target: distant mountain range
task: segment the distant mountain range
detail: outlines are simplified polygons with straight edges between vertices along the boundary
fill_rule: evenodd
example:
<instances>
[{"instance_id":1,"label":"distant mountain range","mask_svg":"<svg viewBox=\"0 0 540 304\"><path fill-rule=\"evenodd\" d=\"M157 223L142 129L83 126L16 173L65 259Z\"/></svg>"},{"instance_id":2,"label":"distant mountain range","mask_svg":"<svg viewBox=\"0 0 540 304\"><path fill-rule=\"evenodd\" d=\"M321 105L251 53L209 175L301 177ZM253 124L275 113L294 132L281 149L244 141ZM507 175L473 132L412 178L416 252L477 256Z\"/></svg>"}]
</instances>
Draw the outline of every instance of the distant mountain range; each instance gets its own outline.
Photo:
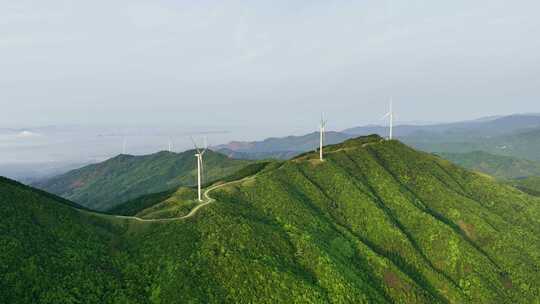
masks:
<instances>
[{"instance_id":1,"label":"distant mountain range","mask_svg":"<svg viewBox=\"0 0 540 304\"><path fill-rule=\"evenodd\" d=\"M403 138L402 140L415 148L426 151L435 152L460 153L464 153L476 151L484 151L493 154L513 157L536 161L540 161L540 131L539 127L529 129L517 130L512 133L507 133L502 135L490 136L475 136L473 132L462 136L448 135L444 134L438 137L432 139L415 137Z\"/></svg>"},{"instance_id":2,"label":"distant mountain range","mask_svg":"<svg viewBox=\"0 0 540 304\"><path fill-rule=\"evenodd\" d=\"M406 125L396 126L395 133L400 140L418 149L438 154L466 168L506 179L532 176L540 174L540 134L540 115L513 115L512 116L494 117L472 121L424 126L414 126ZM146 194L175 190L178 186L191 186L195 184L196 164L193 157L194 151L187 151L182 153L161 152L143 156L120 155L103 162L87 166L56 176L33 182L32 185L76 202L84 206L98 210L107 210ZM205 174L207 183L219 179L239 169L253 161L267 159L290 159L304 153L318 149L319 135L316 131L302 136L290 136L251 142L233 142L212 148L217 152L208 151L205 160L207 170ZM361 134L386 134L386 127L368 126L349 129L339 132L326 132L326 145L338 144Z\"/></svg>"},{"instance_id":3,"label":"distant mountain range","mask_svg":"<svg viewBox=\"0 0 540 304\"><path fill-rule=\"evenodd\" d=\"M439 156L467 169L488 174L497 178L506 180L519 179L534 176L540 176L540 162L531 161L507 156L496 155L481 151L473 151L475 152L461 153L437 153Z\"/></svg>"},{"instance_id":4,"label":"distant mountain range","mask_svg":"<svg viewBox=\"0 0 540 304\"><path fill-rule=\"evenodd\" d=\"M417 151L397 141L386 141L377 136L368 136L325 147L326 161L320 162L317 153L309 152L289 160L252 164L214 184L222 186L209 194L215 200L189 219L164 222L149 222L89 212L66 200L0 177L0 245L0 298L7 303L331 303L534 303L540 293L540 199L498 182L488 176L467 171L437 156ZM144 161L123 155L112 160L117 172L130 171L119 176L106 169L112 164L97 165L79 176L94 181L98 175L104 191L121 192L132 174L142 181L137 187L146 189L146 174L175 167L163 162ZM195 195L191 188L179 188L158 195L133 200L118 207L125 214L135 214L147 218L160 218L185 213ZM180 156L162 154L146 158L175 159ZM212 154L223 162L224 155ZM233 160L231 168L241 163Z\"/></svg>"},{"instance_id":5,"label":"distant mountain range","mask_svg":"<svg viewBox=\"0 0 540 304\"><path fill-rule=\"evenodd\" d=\"M279 138L269 138L262 141L248 142L232 142L225 145L221 145L211 148L217 151L237 158L256 159L274 158L283 159L288 159L306 151L312 151L318 149L319 137L319 133L314 132L301 136L290 136ZM326 144L336 144L345 141L353 136L343 133L330 131L326 133Z\"/></svg>"},{"instance_id":6,"label":"distant mountain range","mask_svg":"<svg viewBox=\"0 0 540 304\"><path fill-rule=\"evenodd\" d=\"M54 177L72 170L74 170L90 164L91 163L75 163L65 162L59 163L55 162L35 163L22 163L0 164L0 173L4 176L29 184L36 183Z\"/></svg>"},{"instance_id":7,"label":"distant mountain range","mask_svg":"<svg viewBox=\"0 0 540 304\"><path fill-rule=\"evenodd\" d=\"M193 149L182 153L161 152L143 156L120 155L100 163L86 166L46 180L34 183L34 186L76 202L86 207L98 210L107 210L129 200L134 199L142 195L168 190L181 186L191 186L196 184L196 163ZM231 159L221 154L211 151L207 151L204 160L205 165L204 178L207 183L235 172L250 162L249 161Z\"/></svg>"},{"instance_id":8,"label":"distant mountain range","mask_svg":"<svg viewBox=\"0 0 540 304\"><path fill-rule=\"evenodd\" d=\"M534 114L522 114L518 115L500 116L485 118L481 118L476 120L450 123L423 125L397 125L394 130L395 137L407 137L424 136L424 134L438 135L442 134L446 136L461 136L490 137L503 135L529 129L540 128L540 115ZM347 129L341 132L346 134L361 135L387 133L387 127L375 126L368 126L366 127L359 127Z\"/></svg>"},{"instance_id":9,"label":"distant mountain range","mask_svg":"<svg viewBox=\"0 0 540 304\"><path fill-rule=\"evenodd\" d=\"M394 129L395 136L404 142L419 149L430 152L449 152L458 153L471 152L479 150L495 154L510 156L540 161L540 145L540 115L534 114L522 114L516 115L491 117L470 121L429 125L397 125ZM212 147L217 151L240 158L251 159L262 159L269 158L286 159L304 152L317 149L319 140L317 132L300 136L291 136L279 138L270 138L262 141L246 142L232 142L228 144ZM386 136L389 128L382 126L366 126L347 129L340 132L327 132L327 144L338 143L353 137L374 134Z\"/></svg>"}]
</instances>

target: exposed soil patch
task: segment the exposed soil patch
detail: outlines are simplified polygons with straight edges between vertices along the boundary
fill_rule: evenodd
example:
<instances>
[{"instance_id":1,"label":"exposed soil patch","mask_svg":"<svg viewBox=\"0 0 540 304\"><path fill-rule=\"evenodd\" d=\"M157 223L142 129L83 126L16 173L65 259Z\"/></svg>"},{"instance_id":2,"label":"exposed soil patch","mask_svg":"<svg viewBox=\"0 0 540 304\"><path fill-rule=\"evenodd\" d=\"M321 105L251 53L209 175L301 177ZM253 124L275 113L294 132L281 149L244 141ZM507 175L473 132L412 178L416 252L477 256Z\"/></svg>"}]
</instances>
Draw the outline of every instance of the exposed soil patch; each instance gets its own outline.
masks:
<instances>
[{"instance_id":1,"label":"exposed soil patch","mask_svg":"<svg viewBox=\"0 0 540 304\"><path fill-rule=\"evenodd\" d=\"M70 186L70 188L79 188L83 186L84 186L84 181L82 180L75 180Z\"/></svg>"},{"instance_id":2,"label":"exposed soil patch","mask_svg":"<svg viewBox=\"0 0 540 304\"><path fill-rule=\"evenodd\" d=\"M397 289L402 289L409 290L410 286L401 280L397 274L392 271L388 270L386 270L383 275L383 279L386 285L392 288Z\"/></svg>"},{"instance_id":3,"label":"exposed soil patch","mask_svg":"<svg viewBox=\"0 0 540 304\"><path fill-rule=\"evenodd\" d=\"M465 221L459 220L458 223L457 223L461 230L464 231L467 236L468 237L472 240L477 240L477 237L474 225L463 222Z\"/></svg>"},{"instance_id":4,"label":"exposed soil patch","mask_svg":"<svg viewBox=\"0 0 540 304\"><path fill-rule=\"evenodd\" d=\"M501 276L500 280L504 288L508 289L512 289L513 288L513 284L511 279L508 274L504 273Z\"/></svg>"},{"instance_id":5,"label":"exposed soil patch","mask_svg":"<svg viewBox=\"0 0 540 304\"><path fill-rule=\"evenodd\" d=\"M473 266L469 263L465 263L463 269L463 270L466 274L470 274L473 270Z\"/></svg>"}]
</instances>

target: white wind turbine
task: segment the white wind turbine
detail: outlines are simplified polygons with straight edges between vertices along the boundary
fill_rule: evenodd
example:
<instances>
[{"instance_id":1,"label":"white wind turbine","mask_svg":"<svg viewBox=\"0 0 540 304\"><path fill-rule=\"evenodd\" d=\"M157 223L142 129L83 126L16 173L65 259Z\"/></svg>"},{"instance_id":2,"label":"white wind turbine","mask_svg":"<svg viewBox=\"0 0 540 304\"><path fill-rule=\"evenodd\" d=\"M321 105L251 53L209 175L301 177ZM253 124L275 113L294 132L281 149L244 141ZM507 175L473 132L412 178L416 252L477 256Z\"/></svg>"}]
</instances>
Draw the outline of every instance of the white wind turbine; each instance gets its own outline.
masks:
<instances>
[{"instance_id":1,"label":"white wind turbine","mask_svg":"<svg viewBox=\"0 0 540 304\"><path fill-rule=\"evenodd\" d=\"M198 185L198 199L200 203L202 200L202 194L201 190L202 184L202 180L203 160L203 156L205 153L207 149L206 138L205 141L205 145L203 150L199 149L195 141L194 141L192 137L191 139L195 147L197 154L196 152L195 156L197 159L198 177L197 175Z\"/></svg>"},{"instance_id":2,"label":"white wind turbine","mask_svg":"<svg viewBox=\"0 0 540 304\"><path fill-rule=\"evenodd\" d=\"M172 152L173 148L173 145L171 140L169 138L168 143L168 152Z\"/></svg>"},{"instance_id":3,"label":"white wind turbine","mask_svg":"<svg viewBox=\"0 0 540 304\"><path fill-rule=\"evenodd\" d=\"M388 117L389 119L389 135L388 139L391 140L393 139L393 125L394 121L393 102L393 98L390 98L390 108L388 113L383 116L383 119Z\"/></svg>"},{"instance_id":4,"label":"white wind turbine","mask_svg":"<svg viewBox=\"0 0 540 304\"><path fill-rule=\"evenodd\" d=\"M328 121L324 120L324 114L322 114L319 128L320 136L320 147L319 152L320 156L320 160L323 161L323 149L325 137L325 130L327 122Z\"/></svg>"}]
</instances>

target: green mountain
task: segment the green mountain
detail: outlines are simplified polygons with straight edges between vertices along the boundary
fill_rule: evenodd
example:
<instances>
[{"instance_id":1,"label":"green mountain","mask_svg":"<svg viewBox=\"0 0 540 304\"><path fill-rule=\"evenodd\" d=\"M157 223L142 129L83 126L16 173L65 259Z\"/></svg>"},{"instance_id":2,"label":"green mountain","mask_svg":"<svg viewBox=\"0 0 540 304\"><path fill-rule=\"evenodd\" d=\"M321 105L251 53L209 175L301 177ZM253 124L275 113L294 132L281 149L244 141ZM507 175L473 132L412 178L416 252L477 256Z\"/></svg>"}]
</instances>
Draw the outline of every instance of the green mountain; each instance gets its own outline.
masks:
<instances>
[{"instance_id":1,"label":"green mountain","mask_svg":"<svg viewBox=\"0 0 540 304\"><path fill-rule=\"evenodd\" d=\"M540 151L540 128L537 128L509 135L493 138L484 143L484 151L493 151L494 153L528 159L535 161L540 161L540 154L537 152Z\"/></svg>"},{"instance_id":2,"label":"green mountain","mask_svg":"<svg viewBox=\"0 0 540 304\"><path fill-rule=\"evenodd\" d=\"M194 150L181 153L161 152L149 155L141 156L120 155L101 163L87 166L35 184L34 186L58 195L92 209L99 210L107 210L126 201L134 199L142 195L169 190L182 186L190 186L196 184L196 177L197 171ZM213 181L233 173L249 163L248 161L231 159L221 154L211 151L207 151L204 160L206 170L204 176L206 181Z\"/></svg>"},{"instance_id":3,"label":"green mountain","mask_svg":"<svg viewBox=\"0 0 540 304\"><path fill-rule=\"evenodd\" d=\"M326 147L326 160L320 163L317 153L306 153L291 160L255 166L208 188L206 194L214 199L191 217L181 220L153 222L75 211L62 203L35 196L32 209L28 199L0 183L3 203L1 243L39 244L60 248L53 252L40 253L40 247L3 252L1 267L11 267L9 271L2 270L1 290L3 299L45 303L323 303L536 303L540 296L540 200L486 176L470 172L436 156L416 151L396 141L383 141L380 137L371 136L346 141L342 144ZM35 222L41 212L48 220L46 230L37 225L17 225ZM155 206L149 204L134 209L135 213ZM30 258L16 264L22 251ZM68 265L56 265L57 260L69 260ZM155 200L159 205L170 193ZM192 194L177 193L181 200ZM57 272L55 267L74 267ZM32 280L38 272L39 280Z\"/></svg>"},{"instance_id":4,"label":"green mountain","mask_svg":"<svg viewBox=\"0 0 540 304\"><path fill-rule=\"evenodd\" d=\"M178 187L180 188L157 193L148 194L126 202L107 210L109 214L132 216L148 219L179 217L184 216L197 205L197 192L195 188ZM222 183L230 182L242 179L255 174L267 167L274 166L280 163L273 161L262 162L262 161L247 165L236 172L219 180Z\"/></svg>"},{"instance_id":5,"label":"green mountain","mask_svg":"<svg viewBox=\"0 0 540 304\"><path fill-rule=\"evenodd\" d=\"M540 163L533 161L526 160L513 157L496 155L481 151L473 151L475 152L463 153L436 153L440 156L455 163L456 164L470 170L476 171L488 174L501 179L513 179L534 176L540 176Z\"/></svg>"},{"instance_id":6,"label":"green mountain","mask_svg":"<svg viewBox=\"0 0 540 304\"><path fill-rule=\"evenodd\" d=\"M508 183L517 188L528 194L536 196L540 196L540 176L529 176L531 177L519 178L515 179L508 182Z\"/></svg>"}]
</instances>

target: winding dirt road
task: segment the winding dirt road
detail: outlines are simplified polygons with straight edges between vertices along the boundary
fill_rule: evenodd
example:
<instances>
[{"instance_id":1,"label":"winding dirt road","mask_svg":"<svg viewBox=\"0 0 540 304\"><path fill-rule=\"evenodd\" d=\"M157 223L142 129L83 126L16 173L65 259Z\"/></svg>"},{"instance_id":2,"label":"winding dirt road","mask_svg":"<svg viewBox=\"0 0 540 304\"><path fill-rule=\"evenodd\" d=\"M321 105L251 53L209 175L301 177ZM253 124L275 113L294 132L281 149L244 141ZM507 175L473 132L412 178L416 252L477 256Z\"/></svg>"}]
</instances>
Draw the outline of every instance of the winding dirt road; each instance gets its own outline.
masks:
<instances>
[{"instance_id":1,"label":"winding dirt road","mask_svg":"<svg viewBox=\"0 0 540 304\"><path fill-rule=\"evenodd\" d=\"M212 191L232 184L244 182L244 181L255 178L255 176L251 176L242 179L217 185L209 188L203 193L204 199L205 201L199 204L190 211L187 215L180 217L171 218L155 219L146 219L134 216L109 215L105 215L112 217L119 219L124 219L137 221L142 222L165 222L182 220L187 219L194 216L201 208L215 202L215 199L211 198L209 194ZM92 214L98 214L102 216L106 214L104 214L93 212L85 211Z\"/></svg>"}]
</instances>

